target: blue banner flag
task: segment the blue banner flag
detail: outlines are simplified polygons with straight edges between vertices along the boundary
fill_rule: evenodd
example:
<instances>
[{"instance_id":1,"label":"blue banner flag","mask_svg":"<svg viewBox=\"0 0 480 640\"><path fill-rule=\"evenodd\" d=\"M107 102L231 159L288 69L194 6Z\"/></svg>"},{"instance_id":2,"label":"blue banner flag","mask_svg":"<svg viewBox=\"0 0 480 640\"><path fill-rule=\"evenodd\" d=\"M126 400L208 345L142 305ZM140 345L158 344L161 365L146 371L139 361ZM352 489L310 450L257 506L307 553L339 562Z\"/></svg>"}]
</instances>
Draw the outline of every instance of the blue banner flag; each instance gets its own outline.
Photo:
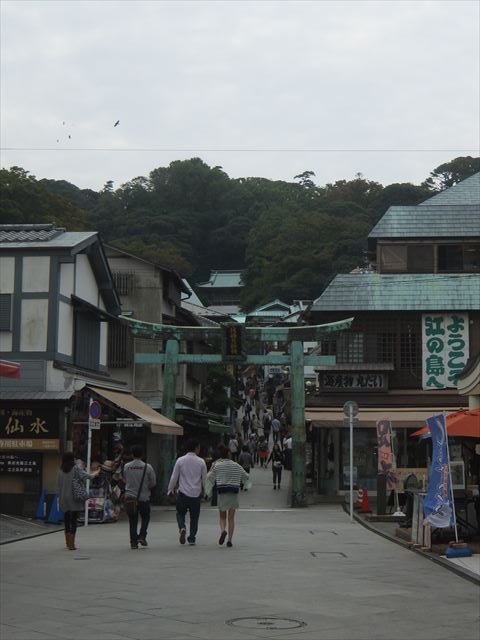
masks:
<instances>
[{"instance_id":1,"label":"blue banner flag","mask_svg":"<svg viewBox=\"0 0 480 640\"><path fill-rule=\"evenodd\" d=\"M425 521L435 527L439 527L443 528L448 527L454 524L452 502L451 497L450 478L447 435L445 415L438 415L428 418L426 421L430 431L433 447L427 496L424 501L424 505Z\"/></svg>"}]
</instances>

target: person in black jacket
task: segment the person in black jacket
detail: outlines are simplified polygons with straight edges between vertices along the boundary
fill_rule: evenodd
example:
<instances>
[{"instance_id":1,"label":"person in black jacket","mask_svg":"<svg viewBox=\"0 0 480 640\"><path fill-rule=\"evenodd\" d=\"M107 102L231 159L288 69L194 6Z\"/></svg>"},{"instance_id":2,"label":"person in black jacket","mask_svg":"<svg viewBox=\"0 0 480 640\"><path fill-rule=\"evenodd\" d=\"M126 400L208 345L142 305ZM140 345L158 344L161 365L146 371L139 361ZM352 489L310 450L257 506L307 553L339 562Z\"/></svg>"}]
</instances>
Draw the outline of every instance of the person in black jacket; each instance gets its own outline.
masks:
<instances>
[{"instance_id":1,"label":"person in black jacket","mask_svg":"<svg viewBox=\"0 0 480 640\"><path fill-rule=\"evenodd\" d=\"M272 462L273 482L273 489L281 489L281 482L282 470L284 462L284 457L282 452L278 443L276 443L273 448L267 461L266 466L267 468L270 461Z\"/></svg>"}]
</instances>

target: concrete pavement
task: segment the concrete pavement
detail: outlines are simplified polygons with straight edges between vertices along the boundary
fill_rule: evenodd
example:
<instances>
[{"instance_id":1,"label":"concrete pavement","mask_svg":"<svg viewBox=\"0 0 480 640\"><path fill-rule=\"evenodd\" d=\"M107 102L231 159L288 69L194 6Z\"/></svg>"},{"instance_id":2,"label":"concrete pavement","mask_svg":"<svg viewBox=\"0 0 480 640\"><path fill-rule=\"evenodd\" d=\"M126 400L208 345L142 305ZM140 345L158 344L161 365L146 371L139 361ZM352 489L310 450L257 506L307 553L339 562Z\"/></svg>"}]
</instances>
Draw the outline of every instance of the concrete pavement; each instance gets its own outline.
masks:
<instances>
[{"instance_id":1,"label":"concrete pavement","mask_svg":"<svg viewBox=\"0 0 480 640\"><path fill-rule=\"evenodd\" d=\"M126 640L283 638L303 640L366 639L416 640L445 639L479 640L480 589L476 585L354 523L339 506L325 505L295 511L287 507L287 490L272 491L271 471L253 470L253 491L242 493L233 548L218 547L217 510L206 505L202 509L197 547L179 546L174 509L155 508L149 534L149 547L133 551L129 547L127 522L91 526L78 530L78 552L67 552L61 532L0 546L1 570L1 640L24 640L94 638Z\"/></svg>"}]
</instances>

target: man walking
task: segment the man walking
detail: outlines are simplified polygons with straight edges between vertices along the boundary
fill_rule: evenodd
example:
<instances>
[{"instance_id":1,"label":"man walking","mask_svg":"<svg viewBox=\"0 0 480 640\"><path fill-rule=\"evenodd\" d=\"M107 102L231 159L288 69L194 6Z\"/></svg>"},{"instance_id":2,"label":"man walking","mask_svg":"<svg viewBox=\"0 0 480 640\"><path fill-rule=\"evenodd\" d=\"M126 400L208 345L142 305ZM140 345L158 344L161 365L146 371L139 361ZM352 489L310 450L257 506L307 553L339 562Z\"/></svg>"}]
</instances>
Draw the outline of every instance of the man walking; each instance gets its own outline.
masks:
<instances>
[{"instance_id":1,"label":"man walking","mask_svg":"<svg viewBox=\"0 0 480 640\"><path fill-rule=\"evenodd\" d=\"M272 420L272 425L273 443L275 444L279 444L279 439L281 427L281 423L279 419L276 417Z\"/></svg>"},{"instance_id":2,"label":"man walking","mask_svg":"<svg viewBox=\"0 0 480 640\"><path fill-rule=\"evenodd\" d=\"M133 498L137 499L137 508L128 514L130 529L130 537L131 549L138 549L138 544L147 547L147 530L150 519L150 496L151 490L156 484L156 478L155 473L151 465L146 463L142 459L143 453L143 449L141 445L133 445L131 451L133 456L133 460L124 466L123 474L125 482L125 494L126 498ZM139 514L141 518L140 533L137 534Z\"/></svg>"},{"instance_id":3,"label":"man walking","mask_svg":"<svg viewBox=\"0 0 480 640\"><path fill-rule=\"evenodd\" d=\"M168 487L167 492L169 496L177 490L176 509L176 516L180 535L179 540L182 545L187 541L191 545L195 545L200 512L201 500L207 474L206 462L198 456L200 449L200 442L192 437L186 444L187 453L176 461ZM190 534L186 539L186 515L188 510L190 517Z\"/></svg>"}]
</instances>

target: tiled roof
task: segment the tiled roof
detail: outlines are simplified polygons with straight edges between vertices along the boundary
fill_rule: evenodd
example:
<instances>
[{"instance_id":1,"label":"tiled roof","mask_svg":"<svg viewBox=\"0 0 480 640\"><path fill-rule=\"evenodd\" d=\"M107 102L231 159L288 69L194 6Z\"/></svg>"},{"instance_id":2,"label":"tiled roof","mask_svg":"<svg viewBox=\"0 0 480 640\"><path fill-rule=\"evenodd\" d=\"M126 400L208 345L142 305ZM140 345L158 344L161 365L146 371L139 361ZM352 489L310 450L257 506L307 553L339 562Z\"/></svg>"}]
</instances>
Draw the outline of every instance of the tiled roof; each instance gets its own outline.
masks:
<instances>
[{"instance_id":1,"label":"tiled roof","mask_svg":"<svg viewBox=\"0 0 480 640\"><path fill-rule=\"evenodd\" d=\"M53 224L45 224L39 225L31 224L15 225L8 224L4 225L0 225L0 242L43 242L48 241L65 232L65 229L61 228L55 228Z\"/></svg>"},{"instance_id":2,"label":"tiled roof","mask_svg":"<svg viewBox=\"0 0 480 640\"><path fill-rule=\"evenodd\" d=\"M447 311L463 311L480 310L480 274L391 274L365 273L363 274L344 274L336 276L320 297L315 300L311 308L311 312L338 311Z\"/></svg>"},{"instance_id":3,"label":"tiled roof","mask_svg":"<svg viewBox=\"0 0 480 640\"><path fill-rule=\"evenodd\" d=\"M480 205L471 204L440 206L440 201L435 207L431 199L424 204L416 206L391 206L369 234L369 238L433 238L448 237L463 238L480 237Z\"/></svg>"},{"instance_id":4,"label":"tiled roof","mask_svg":"<svg viewBox=\"0 0 480 640\"><path fill-rule=\"evenodd\" d=\"M53 224L37 225L32 224L30 225L0 225L0 244L5 249L32 248L71 248L97 235L96 232L68 232L61 228L55 228Z\"/></svg>"},{"instance_id":5,"label":"tiled roof","mask_svg":"<svg viewBox=\"0 0 480 640\"><path fill-rule=\"evenodd\" d=\"M196 287L205 288L230 288L241 287L244 285L241 281L241 271L212 271L210 277L209 281L202 283L195 284Z\"/></svg>"},{"instance_id":6,"label":"tiled roof","mask_svg":"<svg viewBox=\"0 0 480 640\"><path fill-rule=\"evenodd\" d=\"M480 206L480 171L450 188L443 191L433 196L422 203L418 206L427 206L466 205L476 205Z\"/></svg>"}]
</instances>

